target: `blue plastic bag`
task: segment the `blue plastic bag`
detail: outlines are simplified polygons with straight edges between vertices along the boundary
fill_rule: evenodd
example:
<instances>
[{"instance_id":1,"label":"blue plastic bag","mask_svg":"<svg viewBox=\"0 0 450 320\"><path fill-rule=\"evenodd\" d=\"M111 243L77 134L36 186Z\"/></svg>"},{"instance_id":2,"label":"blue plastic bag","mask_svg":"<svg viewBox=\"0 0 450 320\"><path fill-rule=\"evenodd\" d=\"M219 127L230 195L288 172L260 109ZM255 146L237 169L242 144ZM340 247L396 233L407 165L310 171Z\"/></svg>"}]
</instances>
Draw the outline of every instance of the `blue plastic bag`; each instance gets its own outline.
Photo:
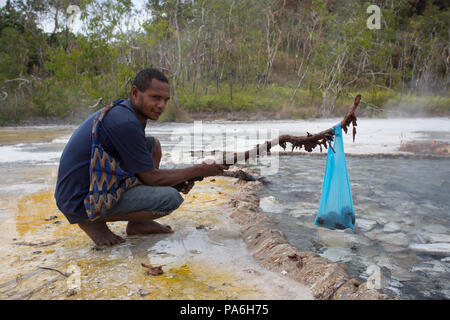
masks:
<instances>
[{"instance_id":1,"label":"blue plastic bag","mask_svg":"<svg viewBox=\"0 0 450 320\"><path fill-rule=\"evenodd\" d=\"M355 216L352 199L344 151L341 125L339 124L334 129L335 135L333 147L334 151L330 148L328 150L326 166L320 202L319 209L315 221L315 225L333 230L338 229L342 230L348 228L354 229L355 223Z\"/></svg>"}]
</instances>

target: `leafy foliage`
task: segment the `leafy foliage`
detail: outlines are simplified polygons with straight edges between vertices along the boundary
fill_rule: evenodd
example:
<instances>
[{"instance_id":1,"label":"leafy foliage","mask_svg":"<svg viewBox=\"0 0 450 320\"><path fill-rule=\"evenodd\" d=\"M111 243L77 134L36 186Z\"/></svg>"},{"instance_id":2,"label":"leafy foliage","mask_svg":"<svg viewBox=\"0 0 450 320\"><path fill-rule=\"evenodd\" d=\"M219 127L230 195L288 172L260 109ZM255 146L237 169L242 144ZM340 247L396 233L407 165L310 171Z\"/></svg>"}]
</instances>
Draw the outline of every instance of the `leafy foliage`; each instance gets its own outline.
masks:
<instances>
[{"instance_id":1,"label":"leafy foliage","mask_svg":"<svg viewBox=\"0 0 450 320\"><path fill-rule=\"evenodd\" d=\"M128 95L131 81L137 71L150 66L161 68L171 78L173 103L166 119L175 121L183 111L194 112L272 111L285 116L300 117L335 114L350 101L356 92L361 92L368 105L387 110L410 103L412 110L448 114L449 59L448 24L450 12L446 1L380 1L290 0L147 0L145 10L135 8L131 0L18 0L8 0L0 13L0 123L15 121L34 116L51 117L70 117L92 111L86 108L102 97L105 102ZM67 8L70 3L81 7L82 32L74 33L69 29ZM381 30L367 29L367 6L376 4L382 9ZM45 16L54 29L45 33L38 24Z\"/></svg>"}]
</instances>

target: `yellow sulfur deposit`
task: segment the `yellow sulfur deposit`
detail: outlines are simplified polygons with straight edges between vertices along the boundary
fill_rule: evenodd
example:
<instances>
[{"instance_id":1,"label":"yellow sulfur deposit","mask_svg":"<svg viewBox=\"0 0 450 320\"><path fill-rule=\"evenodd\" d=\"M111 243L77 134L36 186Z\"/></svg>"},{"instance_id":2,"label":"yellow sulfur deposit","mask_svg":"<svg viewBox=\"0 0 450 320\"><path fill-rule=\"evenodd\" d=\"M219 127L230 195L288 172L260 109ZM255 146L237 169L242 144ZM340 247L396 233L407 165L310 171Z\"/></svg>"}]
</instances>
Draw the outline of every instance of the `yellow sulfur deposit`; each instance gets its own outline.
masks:
<instances>
[{"instance_id":1,"label":"yellow sulfur deposit","mask_svg":"<svg viewBox=\"0 0 450 320\"><path fill-rule=\"evenodd\" d=\"M170 215L159 219L160 223L171 224L175 234L157 234L127 237L125 233L126 222L116 222L108 224L112 231L126 239L126 243L113 247L97 248L85 234L75 225L71 225L57 209L51 188L1 201L7 217L0 227L0 240L4 243L0 265L4 271L0 276L0 299L255 299L280 295L280 288L266 291L268 285L267 276L249 257L240 237L238 227L233 227L228 219L230 198L238 188L232 178L215 178L199 182L185 198L183 205ZM162 265L163 274L156 276L147 275L141 263L157 266Z\"/></svg>"}]
</instances>

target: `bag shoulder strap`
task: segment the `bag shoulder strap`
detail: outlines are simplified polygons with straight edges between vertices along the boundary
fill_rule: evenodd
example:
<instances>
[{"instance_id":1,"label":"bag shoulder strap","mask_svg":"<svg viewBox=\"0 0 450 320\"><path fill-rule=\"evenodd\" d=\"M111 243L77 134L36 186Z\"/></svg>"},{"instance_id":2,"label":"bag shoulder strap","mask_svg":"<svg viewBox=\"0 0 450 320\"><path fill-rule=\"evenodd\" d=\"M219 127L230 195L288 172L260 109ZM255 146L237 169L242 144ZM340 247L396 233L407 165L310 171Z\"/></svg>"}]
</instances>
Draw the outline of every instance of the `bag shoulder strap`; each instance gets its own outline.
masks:
<instances>
[{"instance_id":1,"label":"bag shoulder strap","mask_svg":"<svg viewBox=\"0 0 450 320\"><path fill-rule=\"evenodd\" d=\"M93 138L97 138L97 133L98 125L103 119L109 110L111 110L114 106L119 105L123 107L127 107L126 106L122 104L123 100L124 99L117 99L109 104L103 108L101 112L100 111L96 117L95 117L92 128L91 137Z\"/></svg>"}]
</instances>

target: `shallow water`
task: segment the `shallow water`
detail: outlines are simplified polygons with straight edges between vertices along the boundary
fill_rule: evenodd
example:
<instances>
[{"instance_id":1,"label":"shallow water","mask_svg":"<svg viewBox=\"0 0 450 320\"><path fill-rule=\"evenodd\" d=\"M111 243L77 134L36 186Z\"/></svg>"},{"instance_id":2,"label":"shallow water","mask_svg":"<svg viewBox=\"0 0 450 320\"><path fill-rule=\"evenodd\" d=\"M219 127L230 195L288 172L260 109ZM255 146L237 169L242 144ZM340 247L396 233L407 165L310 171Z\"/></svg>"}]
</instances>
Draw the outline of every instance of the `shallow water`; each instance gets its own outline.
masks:
<instances>
[{"instance_id":1,"label":"shallow water","mask_svg":"<svg viewBox=\"0 0 450 320\"><path fill-rule=\"evenodd\" d=\"M249 255L239 236L238 228L225 219L229 197L237 190L231 179L218 179L214 182L205 181L197 185L178 212L163 219L178 231L172 236L130 237L122 245L97 251L88 239L74 225L69 225L54 204L53 193L59 156L75 127L54 127L0 128L0 173L4 182L0 185L0 249L2 272L0 276L0 296L4 298L66 298L68 284L80 279L83 290L68 299L92 298L120 299L201 298L262 299L266 298L307 299L311 296L296 284L258 267ZM261 208L277 219L291 243L301 250L313 250L332 260L346 263L355 277L369 277L367 266L378 265L390 280L385 286L390 294L408 298L449 298L449 259L444 256L429 255L406 248L412 243L425 243L435 241L429 234L438 235L440 241L450 241L442 236L449 235L449 160L387 159L353 157L349 155L396 153L401 141L434 139L450 141L450 119L359 119L357 140L352 144L350 135L343 136L356 215L356 231L331 231L312 225L318 207L326 156L272 156L270 161L255 162L250 166L261 169L271 182L261 194ZM317 132L333 126L340 119L323 119L310 121L223 122L216 121L193 124L149 124L146 131L160 139L163 149L162 166L168 168L199 161L203 156L192 157L189 151L210 150L244 151L278 134L305 135L306 131ZM164 276L148 278L140 262L164 265ZM54 271L38 268L49 265L59 270L79 275L78 279L66 278ZM112 223L112 230L124 237L124 222ZM209 228L197 229L201 224ZM57 240L54 244L42 243ZM181 150L182 157L175 156Z\"/></svg>"},{"instance_id":2,"label":"shallow water","mask_svg":"<svg viewBox=\"0 0 450 320\"><path fill-rule=\"evenodd\" d=\"M128 237L125 233L126 222L116 222L108 224L112 231L126 239L125 243L111 248L97 247L74 225L70 225L58 211L53 200L53 190L45 188L41 191L1 200L0 204L3 212L3 219L0 225L1 257L0 298L5 299L196 299L312 299L309 290L291 280L263 269L252 260L241 239L238 226L231 224L228 217L228 200L237 188L231 179L216 178L214 182L206 181L199 183L186 198L181 208L170 215L160 219L160 223L171 225L176 233ZM141 263L151 264L155 266L161 265L165 273L155 277L147 275ZM76 294L67 297L70 288L75 288ZM66 273L69 277L62 276L56 270ZM51 267L55 270L39 269L42 267Z\"/></svg>"},{"instance_id":3,"label":"shallow water","mask_svg":"<svg viewBox=\"0 0 450 320\"><path fill-rule=\"evenodd\" d=\"M231 222L229 216L229 198L239 189L232 178L217 178L213 181L207 180L197 184L177 211L159 220L162 224L170 224L176 233L128 237L125 233L126 222L116 222L108 224L112 231L126 239L126 243L110 248L99 248L75 225L70 225L56 207L53 195L59 156L71 131L63 128L48 132L45 140L29 139L33 127L26 130L9 128L7 133L14 141L1 146L0 169L4 182L0 187L0 260L0 299L313 299L310 291L299 283L258 266L252 259L240 236L239 227ZM147 275L142 263L162 266L164 273L158 276ZM8 138L0 133L0 140L8 142ZM41 134L42 128L35 128L36 135Z\"/></svg>"},{"instance_id":4,"label":"shallow water","mask_svg":"<svg viewBox=\"0 0 450 320\"><path fill-rule=\"evenodd\" d=\"M347 156L347 164L356 216L356 230L334 231L314 226L314 221L320 200L326 157L300 156L283 156L280 160L280 173L269 177L270 182L260 194L262 198L261 209L280 222L279 226L293 245L304 250L313 250L334 261L345 263L354 276L368 279L367 268L372 265L380 267L383 274L388 277L388 281L384 286L386 293L404 298L425 299L450 299L450 265L446 254L429 254L412 250L408 245L426 242L431 232L443 240L433 242L450 241L450 159L434 160L366 158ZM367 226L367 221L372 222Z\"/></svg>"}]
</instances>

